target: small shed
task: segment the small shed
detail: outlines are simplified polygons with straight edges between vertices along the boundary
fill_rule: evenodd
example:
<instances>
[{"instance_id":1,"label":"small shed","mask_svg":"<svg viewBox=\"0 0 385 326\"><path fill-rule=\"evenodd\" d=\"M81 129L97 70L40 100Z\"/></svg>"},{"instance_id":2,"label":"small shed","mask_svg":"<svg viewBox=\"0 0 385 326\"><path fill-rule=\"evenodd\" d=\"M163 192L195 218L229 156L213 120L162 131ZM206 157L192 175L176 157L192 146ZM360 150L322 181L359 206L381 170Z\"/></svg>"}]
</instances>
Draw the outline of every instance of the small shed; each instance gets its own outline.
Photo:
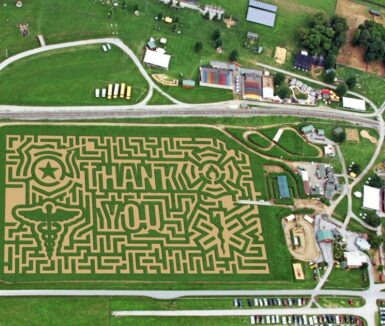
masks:
<instances>
[{"instance_id":1,"label":"small shed","mask_svg":"<svg viewBox=\"0 0 385 326\"><path fill-rule=\"evenodd\" d=\"M195 87L196 83L194 80L183 80L182 83L183 88L191 89Z\"/></svg>"},{"instance_id":2,"label":"small shed","mask_svg":"<svg viewBox=\"0 0 385 326\"><path fill-rule=\"evenodd\" d=\"M371 9L370 10L370 14L374 15L375 16L381 16L381 14L379 10Z\"/></svg>"}]
</instances>

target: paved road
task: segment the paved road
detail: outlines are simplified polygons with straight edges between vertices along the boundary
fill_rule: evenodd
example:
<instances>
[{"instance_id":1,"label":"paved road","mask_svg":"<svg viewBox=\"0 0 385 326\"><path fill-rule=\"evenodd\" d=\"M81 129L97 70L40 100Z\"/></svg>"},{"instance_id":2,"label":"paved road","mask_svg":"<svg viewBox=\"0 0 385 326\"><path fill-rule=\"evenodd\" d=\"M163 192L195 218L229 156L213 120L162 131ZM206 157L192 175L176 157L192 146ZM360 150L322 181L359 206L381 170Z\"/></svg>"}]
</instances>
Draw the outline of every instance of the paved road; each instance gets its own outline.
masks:
<instances>
[{"instance_id":1,"label":"paved road","mask_svg":"<svg viewBox=\"0 0 385 326\"><path fill-rule=\"evenodd\" d=\"M274 71L280 72L292 77L293 77L310 82L314 84L317 84L327 88L334 89L338 88L334 85L333 85L313 79L293 72L282 69L272 66L260 63L257 62L256 64L261 67ZM366 101L371 106L373 110L377 111L378 109L377 107L371 100L364 96L358 93L351 91L347 93L350 94L360 98Z\"/></svg>"},{"instance_id":2,"label":"paved road","mask_svg":"<svg viewBox=\"0 0 385 326\"><path fill-rule=\"evenodd\" d=\"M101 39L80 41L45 46L15 55L0 63L0 71L13 62L32 55L48 51L84 45L110 43L122 49L134 62L149 85L149 92L142 102L134 106L62 107L30 107L0 106L0 118L7 119L38 120L44 119L53 120L76 120L106 118L141 117L176 116L235 116L239 117L276 115L306 117L347 121L362 127L378 128L380 135L376 150L370 162L358 178L348 188L349 204L349 215L363 223L352 213L351 200L352 187L359 182L372 167L379 155L385 136L385 124L382 118L382 114L385 109L385 102L379 110L370 100L359 94L351 92L350 93L366 100L375 111L371 113L364 113L350 112L322 107L293 107L292 105L248 102L259 107L249 110L242 110L238 109L240 102L232 101L220 103L193 105L183 103L171 97L155 84L131 49L126 46L120 39L112 38L105 38ZM355 308L355 312L366 318L370 325L374 325L375 299L385 299L384 286L374 284L372 273L370 275L370 288L366 291L357 292L353 291L321 290L324 280L323 278L315 290L308 290L224 291L137 291L113 290L0 290L0 296L146 296L164 299L185 296L249 296L284 295L343 295L347 296L362 295L366 300L366 305L362 308ZM155 89L171 101L175 105L163 106L148 106L147 104ZM291 76L327 87L334 88L333 86L290 72L270 66L258 64L271 70L280 71ZM225 315L230 314L250 314L252 310L214 310L204 312L200 311L195 313L204 315L213 314ZM309 314L324 313L325 309L310 309ZM289 313L290 309L276 311L274 314ZM306 313L310 307L301 309L301 313ZM349 309L341 309L337 312L345 313ZM257 311L258 315L264 313L261 309ZM371 273L372 268L371 264L368 269ZM265 313L272 314L272 309Z\"/></svg>"},{"instance_id":3,"label":"paved road","mask_svg":"<svg viewBox=\"0 0 385 326\"><path fill-rule=\"evenodd\" d=\"M226 117L241 117L264 116L270 116L274 115L281 116L289 116L306 117L347 121L362 127L379 128L380 125L378 121L358 115L353 115L343 111L330 111L308 110L289 108L274 108L268 109L264 107L246 110L236 109L229 107L217 106L213 105L209 106L186 107L182 108L178 107L149 106L145 109L136 107L85 107L81 108L77 107L60 108L28 107L8 107L0 106L0 119L37 120L74 120L97 119L138 117L143 118L148 117L179 116Z\"/></svg>"}]
</instances>

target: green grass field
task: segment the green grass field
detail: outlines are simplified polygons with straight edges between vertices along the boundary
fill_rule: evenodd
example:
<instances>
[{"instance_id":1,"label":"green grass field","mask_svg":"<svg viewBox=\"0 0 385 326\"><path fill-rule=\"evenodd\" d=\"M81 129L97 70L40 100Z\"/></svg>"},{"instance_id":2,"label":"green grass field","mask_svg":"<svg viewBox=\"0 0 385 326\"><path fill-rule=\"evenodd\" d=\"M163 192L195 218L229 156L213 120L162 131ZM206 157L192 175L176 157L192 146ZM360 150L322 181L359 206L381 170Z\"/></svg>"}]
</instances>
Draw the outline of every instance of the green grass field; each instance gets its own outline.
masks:
<instances>
[{"instance_id":1,"label":"green grass field","mask_svg":"<svg viewBox=\"0 0 385 326\"><path fill-rule=\"evenodd\" d=\"M114 46L108 53L102 52L100 44L93 46L77 47L39 54L24 59L9 66L0 72L0 102L8 104L41 105L94 105L133 104L138 102L144 98L148 90L148 84L139 72L137 68L124 52ZM95 98L95 88L106 88L109 83L121 83L121 81L132 86L132 95L130 100L122 99L109 100L105 98Z\"/></svg>"},{"instance_id":2,"label":"green grass field","mask_svg":"<svg viewBox=\"0 0 385 326\"><path fill-rule=\"evenodd\" d=\"M343 270L336 268L334 268L324 286L324 289L341 289L360 290L365 289L369 286L368 282L365 282L363 278L363 271L360 269L347 270Z\"/></svg>"},{"instance_id":3,"label":"green grass field","mask_svg":"<svg viewBox=\"0 0 385 326\"><path fill-rule=\"evenodd\" d=\"M150 100L147 104L150 105L165 105L172 104L172 103L169 99L165 97L157 91L154 91L153 95Z\"/></svg>"},{"instance_id":4,"label":"green grass field","mask_svg":"<svg viewBox=\"0 0 385 326\"><path fill-rule=\"evenodd\" d=\"M321 307L328 308L357 307L357 308L361 307L365 305L365 301L366 300L361 297L357 296L350 297L338 296L318 296L317 295L316 300L321 306ZM353 304L349 304L349 299L351 299Z\"/></svg>"},{"instance_id":5,"label":"green grass field","mask_svg":"<svg viewBox=\"0 0 385 326\"><path fill-rule=\"evenodd\" d=\"M338 76L344 79L346 79L352 76L356 77L358 82L358 86L356 87L355 91L361 94L366 96L374 102L377 106L381 106L385 100L385 88L384 77L378 76L374 74L365 72L352 68L341 66L339 66L337 72L338 70Z\"/></svg>"},{"instance_id":6,"label":"green grass field","mask_svg":"<svg viewBox=\"0 0 385 326\"><path fill-rule=\"evenodd\" d=\"M346 195L337 206L334 211L333 213L333 217L342 222L344 222L345 219L347 214L348 208L348 199Z\"/></svg>"},{"instance_id":7,"label":"green grass field","mask_svg":"<svg viewBox=\"0 0 385 326\"><path fill-rule=\"evenodd\" d=\"M2 226L1 233L5 241L1 250L7 252L8 260L2 262L2 277L14 282L35 281L129 281L153 281L156 273L156 281L181 283L188 288L190 283L209 282L220 288L220 283L257 284L261 282L293 282L291 258L285 243L281 223L281 217L291 212L287 209L262 207L259 211L253 206L236 205L238 199L257 199L266 195L262 165L267 161L248 151L216 129L197 127L91 126L22 125L5 127L0 130L3 144L6 136L15 140L1 147L3 157L7 153L7 167L1 166L1 180L6 186L3 191L9 199L14 190L10 178L17 177L19 183L27 183L35 186L24 190L34 194L31 199L25 199L22 188L16 201L3 200L3 211L14 220ZM16 259L13 254L25 237L32 239L37 256L29 258L28 250ZM22 225L25 229L16 243L11 236ZM51 274L39 268L43 262L59 273ZM33 143L27 135L39 135L39 143ZM144 261L134 248L139 248L147 255ZM127 262L126 253L130 263L140 271L135 274ZM297 285L312 286L312 282L308 280ZM71 264L65 271L60 269L61 264ZM221 270L211 270L218 263L223 266ZM29 267L22 267L23 260L29 260ZM170 141L176 141L177 147L168 147ZM135 152L135 164L128 159ZM198 257L208 257L210 265ZM45 219L51 220L51 226L44 224ZM10 169L10 174L4 175L5 169ZM46 241L47 234L52 238L51 242ZM27 169L19 170L26 163ZM194 266L191 256L194 252ZM277 242L276 235L281 234ZM143 198L138 205L138 198Z\"/></svg>"},{"instance_id":8,"label":"green grass field","mask_svg":"<svg viewBox=\"0 0 385 326\"><path fill-rule=\"evenodd\" d=\"M86 297L82 298L78 297L36 297L4 298L0 298L0 325L19 326L46 326L50 325L73 326L73 325L84 326L92 325L97 326L106 326L110 324L109 307L109 301L107 298L93 297Z\"/></svg>"},{"instance_id":9,"label":"green grass field","mask_svg":"<svg viewBox=\"0 0 385 326\"><path fill-rule=\"evenodd\" d=\"M247 1L234 3L229 0L220 0L216 3L221 5L227 12L238 20L238 24L229 30L223 22L215 22L204 19L197 13L191 10L181 10L173 9L155 0L148 0L148 5L141 4L140 17L135 17L132 9L137 0L127 0L127 9L123 11L120 7L112 10L112 19L107 18L110 7L102 5L98 2L89 0L80 2L74 0L58 1L53 3L42 0L24 3L23 8L16 8L10 0L0 15L8 18L0 20L0 28L2 32L0 39L0 60L9 56L38 46L36 36L42 33L49 44L75 40L111 36L119 37L132 48L140 59L142 55L142 49L149 37L164 37L168 39L167 50L173 57L168 74L173 77L198 79L198 66L214 59L227 60L231 51L235 49L239 51L242 64L248 65L253 64L255 60L272 63L273 52L276 46L286 46L291 52L296 49L296 34L299 28L304 26L309 14L322 11L331 16L334 12L336 0L318 0L310 3L303 0L288 3L284 0L270 0L279 6L277 22L274 29L244 21L247 11ZM192 91L178 88L166 90L179 99L189 102L213 102L231 99L229 92L198 87ZM256 32L261 36L261 44L265 49L263 53L257 57L247 49L242 47L247 31ZM159 12L180 20L179 26L180 34L174 33L173 26L153 19ZM211 36L215 29L221 30L224 44L222 54L217 54L212 45ZM23 39L19 34L15 26L21 22L28 22L31 34ZM194 44L201 40L205 46L200 54L193 51ZM289 57L287 66L291 67L291 61ZM153 68L150 72L158 72Z\"/></svg>"}]
</instances>

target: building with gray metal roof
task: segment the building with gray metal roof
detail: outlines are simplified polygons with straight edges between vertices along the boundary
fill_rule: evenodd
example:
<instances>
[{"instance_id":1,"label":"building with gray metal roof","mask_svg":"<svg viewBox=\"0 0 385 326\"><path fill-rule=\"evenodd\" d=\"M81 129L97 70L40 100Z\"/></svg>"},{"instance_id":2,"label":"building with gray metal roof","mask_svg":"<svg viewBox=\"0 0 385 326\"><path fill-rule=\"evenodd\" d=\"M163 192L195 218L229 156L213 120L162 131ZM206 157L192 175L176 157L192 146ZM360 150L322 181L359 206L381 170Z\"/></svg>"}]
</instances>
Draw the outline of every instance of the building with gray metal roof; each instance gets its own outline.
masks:
<instances>
[{"instance_id":1,"label":"building with gray metal roof","mask_svg":"<svg viewBox=\"0 0 385 326\"><path fill-rule=\"evenodd\" d=\"M274 13L263 10L258 9L251 7L249 7L246 19L247 21L260 24L271 27L274 27L275 25L276 14Z\"/></svg>"},{"instance_id":2,"label":"building with gray metal roof","mask_svg":"<svg viewBox=\"0 0 385 326\"><path fill-rule=\"evenodd\" d=\"M278 7L274 5L259 1L253 0L249 0L249 6L252 7L268 11L276 13L278 9Z\"/></svg>"}]
</instances>

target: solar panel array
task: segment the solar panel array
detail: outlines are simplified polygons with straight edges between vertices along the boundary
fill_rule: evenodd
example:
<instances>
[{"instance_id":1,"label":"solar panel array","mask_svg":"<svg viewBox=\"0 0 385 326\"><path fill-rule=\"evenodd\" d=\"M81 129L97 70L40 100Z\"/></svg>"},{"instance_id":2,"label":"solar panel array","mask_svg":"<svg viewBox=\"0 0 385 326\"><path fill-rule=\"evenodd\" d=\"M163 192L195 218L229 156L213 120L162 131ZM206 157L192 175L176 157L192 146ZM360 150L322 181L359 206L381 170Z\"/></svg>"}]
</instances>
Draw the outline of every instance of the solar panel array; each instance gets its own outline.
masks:
<instances>
[{"instance_id":1,"label":"solar panel array","mask_svg":"<svg viewBox=\"0 0 385 326\"><path fill-rule=\"evenodd\" d=\"M264 25L271 27L274 27L275 23L276 15L275 13L262 10L253 7L249 7L246 19L247 21Z\"/></svg>"},{"instance_id":2,"label":"solar panel array","mask_svg":"<svg viewBox=\"0 0 385 326\"><path fill-rule=\"evenodd\" d=\"M278 8L277 6L263 2L254 0L249 0L249 6L252 7L262 9L268 11L274 12L276 13Z\"/></svg>"}]
</instances>

